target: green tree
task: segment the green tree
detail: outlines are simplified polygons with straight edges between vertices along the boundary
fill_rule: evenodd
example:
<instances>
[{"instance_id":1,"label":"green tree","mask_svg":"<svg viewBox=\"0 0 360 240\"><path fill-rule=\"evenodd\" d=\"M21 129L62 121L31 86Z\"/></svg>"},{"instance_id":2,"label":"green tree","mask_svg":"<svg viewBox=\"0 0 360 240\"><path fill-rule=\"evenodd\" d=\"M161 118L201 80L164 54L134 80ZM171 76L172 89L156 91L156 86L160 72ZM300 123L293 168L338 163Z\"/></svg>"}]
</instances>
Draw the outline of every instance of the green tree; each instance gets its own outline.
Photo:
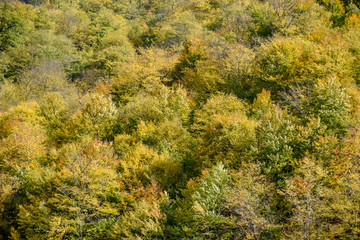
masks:
<instances>
[{"instance_id":1,"label":"green tree","mask_svg":"<svg viewBox=\"0 0 360 240\"><path fill-rule=\"evenodd\" d=\"M271 101L269 92L265 91L258 95L252 106L253 116L257 118L260 122L256 128L256 139L253 144L252 153L254 158L263 163L262 167L264 171L272 181L277 182L279 186L282 186L284 177L291 173L296 164L295 147L297 131L292 118L287 112L274 105Z\"/></svg>"},{"instance_id":2,"label":"green tree","mask_svg":"<svg viewBox=\"0 0 360 240\"><path fill-rule=\"evenodd\" d=\"M11 4L7 1L3 1L0 4L0 11L1 15L0 20L0 51L3 51L7 49L12 47L16 47L20 45L24 42L24 35L26 38L30 27L28 21L31 19L25 19L30 16L21 16L20 12L30 14L32 13L31 8L19 3Z\"/></svg>"},{"instance_id":3,"label":"green tree","mask_svg":"<svg viewBox=\"0 0 360 240\"><path fill-rule=\"evenodd\" d=\"M192 180L188 182L187 189L182 190L184 198L180 200L179 205L175 211L174 215L176 223L178 224L180 229L179 236L206 239L222 236L226 238L229 234L226 230L226 226L228 223L228 219L222 214L224 210L222 203L225 199L226 187L229 183L229 178L228 171L221 165L217 165L212 168L203 172L202 176L197 180Z\"/></svg>"},{"instance_id":4,"label":"green tree","mask_svg":"<svg viewBox=\"0 0 360 240\"><path fill-rule=\"evenodd\" d=\"M313 116L320 119L321 124L326 127L326 131L329 135L335 134L341 137L346 133L346 129L350 122L350 114L351 106L350 97L343 85L339 82L335 76L331 76L325 80L319 80L317 84L311 89L302 90L301 88L295 88L292 95L289 99L291 104L294 108L295 112L300 116L306 116L310 117Z\"/></svg>"}]
</instances>

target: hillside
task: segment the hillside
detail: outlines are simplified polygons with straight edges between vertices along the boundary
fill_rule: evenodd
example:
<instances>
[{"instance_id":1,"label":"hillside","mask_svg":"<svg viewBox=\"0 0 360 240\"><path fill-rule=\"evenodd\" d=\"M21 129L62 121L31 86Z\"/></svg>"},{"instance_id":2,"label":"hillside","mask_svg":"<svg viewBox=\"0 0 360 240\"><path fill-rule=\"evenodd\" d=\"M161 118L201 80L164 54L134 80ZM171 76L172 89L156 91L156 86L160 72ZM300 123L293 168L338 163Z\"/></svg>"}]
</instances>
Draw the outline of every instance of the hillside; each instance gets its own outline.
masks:
<instances>
[{"instance_id":1,"label":"hillside","mask_svg":"<svg viewBox=\"0 0 360 240\"><path fill-rule=\"evenodd\" d=\"M25 0L0 0L0 239L95 239L359 239L360 233L360 2L356 0Z\"/></svg>"}]
</instances>

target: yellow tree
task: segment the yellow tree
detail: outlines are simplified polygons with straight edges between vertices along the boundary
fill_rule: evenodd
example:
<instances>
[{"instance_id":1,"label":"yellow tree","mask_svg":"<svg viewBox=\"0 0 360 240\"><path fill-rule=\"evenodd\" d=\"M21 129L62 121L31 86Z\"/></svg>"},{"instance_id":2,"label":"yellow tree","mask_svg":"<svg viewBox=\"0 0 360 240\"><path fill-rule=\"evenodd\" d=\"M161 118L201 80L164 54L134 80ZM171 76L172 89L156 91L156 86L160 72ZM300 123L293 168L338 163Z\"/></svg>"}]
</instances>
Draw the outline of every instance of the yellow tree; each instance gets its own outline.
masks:
<instances>
[{"instance_id":1,"label":"yellow tree","mask_svg":"<svg viewBox=\"0 0 360 240\"><path fill-rule=\"evenodd\" d=\"M300 167L295 170L295 174L287 179L284 193L292 206L291 215L287 225L288 231L284 231L286 239L299 239L299 238L308 240L313 239L318 239L324 236L324 234L330 225L327 216L331 217L331 210L327 207L328 195L326 184L326 180L328 173L321 165L317 164L309 157L305 157L302 162Z\"/></svg>"},{"instance_id":2,"label":"yellow tree","mask_svg":"<svg viewBox=\"0 0 360 240\"><path fill-rule=\"evenodd\" d=\"M233 183L229 186L224 205L229 212L235 237L241 239L263 239L263 237L267 235L273 237L272 233L278 226L276 226L275 221L271 208L271 203L273 196L272 191L275 191L274 185L266 180L265 175L261 174L261 169L259 165L251 163L243 163L239 169L233 172L232 177Z\"/></svg>"}]
</instances>

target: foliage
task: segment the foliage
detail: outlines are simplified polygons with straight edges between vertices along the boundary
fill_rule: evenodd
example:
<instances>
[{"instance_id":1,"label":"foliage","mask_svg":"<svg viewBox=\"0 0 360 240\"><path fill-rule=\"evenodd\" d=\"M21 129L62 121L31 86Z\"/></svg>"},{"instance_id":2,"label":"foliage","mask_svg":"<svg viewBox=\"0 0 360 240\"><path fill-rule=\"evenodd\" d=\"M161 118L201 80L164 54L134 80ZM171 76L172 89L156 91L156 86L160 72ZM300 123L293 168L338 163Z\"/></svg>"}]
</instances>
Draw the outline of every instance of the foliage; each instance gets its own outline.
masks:
<instances>
[{"instance_id":1,"label":"foliage","mask_svg":"<svg viewBox=\"0 0 360 240\"><path fill-rule=\"evenodd\" d=\"M0 239L309 239L356 239L360 233L359 209L360 177L359 159L360 75L360 6L358 1L341 0L52 0L0 0Z\"/></svg>"},{"instance_id":2,"label":"foliage","mask_svg":"<svg viewBox=\"0 0 360 240\"><path fill-rule=\"evenodd\" d=\"M198 238L204 237L205 238L211 238L215 236L221 236L221 234L227 234L222 232L222 227L226 226L226 217L222 215L223 209L221 203L224 199L227 185L229 181L228 173L222 165L216 165L211 169L203 173L201 178L197 180L188 182L187 187L183 193L184 199L180 201L179 206L175 211L175 220L181 225L181 235Z\"/></svg>"},{"instance_id":3,"label":"foliage","mask_svg":"<svg viewBox=\"0 0 360 240\"><path fill-rule=\"evenodd\" d=\"M267 182L266 178L261 173L260 165L254 164L246 164L248 163L242 165L241 169L233 174L233 183L229 188L227 194L225 206L228 210L230 214L230 218L232 223L235 237L246 239L263 239L266 235L267 231L275 229L276 227L271 211L270 203L272 199L271 190L273 187L271 183Z\"/></svg>"}]
</instances>

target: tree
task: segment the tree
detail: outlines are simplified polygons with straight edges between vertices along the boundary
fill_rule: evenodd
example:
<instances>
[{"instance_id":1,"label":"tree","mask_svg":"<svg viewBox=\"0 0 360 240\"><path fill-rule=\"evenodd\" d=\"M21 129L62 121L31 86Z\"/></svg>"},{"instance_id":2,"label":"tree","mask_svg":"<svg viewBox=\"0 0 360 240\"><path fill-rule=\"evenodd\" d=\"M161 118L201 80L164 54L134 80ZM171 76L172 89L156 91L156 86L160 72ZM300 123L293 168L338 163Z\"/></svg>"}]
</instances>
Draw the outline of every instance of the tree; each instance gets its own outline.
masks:
<instances>
[{"instance_id":1,"label":"tree","mask_svg":"<svg viewBox=\"0 0 360 240\"><path fill-rule=\"evenodd\" d=\"M30 16L22 16L17 12L23 12L32 13L32 9L28 7L21 4L10 4L6 1L3 1L0 5L0 9L1 14L0 21L0 51L4 51L12 47L16 47L24 42L24 37L21 35L27 35L29 30L29 26L26 20L31 20L29 19L23 19Z\"/></svg>"},{"instance_id":2,"label":"tree","mask_svg":"<svg viewBox=\"0 0 360 240\"><path fill-rule=\"evenodd\" d=\"M75 114L69 123L66 127L67 131L71 133L71 137L76 140L86 135L101 139L112 140L117 133L121 131L120 127L119 127L117 122L119 115L118 110L113 102L107 97L103 95L97 94L92 97L90 101L84 107L81 111Z\"/></svg>"},{"instance_id":3,"label":"tree","mask_svg":"<svg viewBox=\"0 0 360 240\"><path fill-rule=\"evenodd\" d=\"M160 193L155 183L153 183L147 190L147 192L142 200L138 201L135 205L133 210L126 213L116 222L114 228L109 235L114 239L122 238L133 239L163 239L165 234L164 234L166 218L165 214L162 212L161 205L164 202L168 201L168 197L165 195Z\"/></svg>"},{"instance_id":4,"label":"tree","mask_svg":"<svg viewBox=\"0 0 360 240\"><path fill-rule=\"evenodd\" d=\"M20 207L16 231L21 235L30 239L49 238L61 237L68 238L103 238L108 235L114 221L126 207L121 202L127 197L122 192L121 186L118 184L120 179L115 169L117 161L111 149L110 145L88 139L83 139L81 143L64 145L62 149L55 156L56 162L46 167L42 167L35 163L27 168L25 173L27 202Z\"/></svg>"},{"instance_id":5,"label":"tree","mask_svg":"<svg viewBox=\"0 0 360 240\"><path fill-rule=\"evenodd\" d=\"M332 187L330 207L334 213L332 217L336 219L336 225L332 228L333 236L337 236L345 238L356 238L360 232L360 221L359 217L360 209L360 204L358 196L360 189L360 184L359 180L360 170L358 161L359 157L359 131L358 126L353 127L350 133L344 140L343 146L338 148L335 154L336 157L330 162L329 169L332 174L330 179L331 187Z\"/></svg>"},{"instance_id":6,"label":"tree","mask_svg":"<svg viewBox=\"0 0 360 240\"><path fill-rule=\"evenodd\" d=\"M163 48L168 49L175 48L173 49L178 50L184 46L190 39L202 37L203 31L201 24L197 20L194 15L193 11L186 11L182 12L178 11L171 16L158 23L156 27L155 44Z\"/></svg>"},{"instance_id":7,"label":"tree","mask_svg":"<svg viewBox=\"0 0 360 240\"><path fill-rule=\"evenodd\" d=\"M349 124L350 116L350 97L344 88L335 76L327 78L326 80L319 80L315 87L306 94L298 94L299 99L296 100L295 104L299 104L298 110L303 114L320 118L320 122L327 128L326 131L329 135L335 134L341 137L346 133L346 129Z\"/></svg>"},{"instance_id":8,"label":"tree","mask_svg":"<svg viewBox=\"0 0 360 240\"><path fill-rule=\"evenodd\" d=\"M135 60L128 65L124 65L121 72L118 77L112 79L112 92L114 100L118 103L125 104L133 98L138 92L144 88L162 83L167 85L170 80L170 72L178 58L177 55L168 52L160 48L153 47L149 48L144 48L138 49L139 54L135 55Z\"/></svg>"},{"instance_id":9,"label":"tree","mask_svg":"<svg viewBox=\"0 0 360 240\"><path fill-rule=\"evenodd\" d=\"M223 214L224 208L221 203L225 200L226 187L229 182L228 172L220 163L209 170L203 172L201 178L188 182L187 189L183 189L183 197L174 213L175 220L180 228L179 237L211 238L217 236L217 237L221 236L228 237L228 232L226 231L227 219Z\"/></svg>"},{"instance_id":10,"label":"tree","mask_svg":"<svg viewBox=\"0 0 360 240\"><path fill-rule=\"evenodd\" d=\"M295 171L295 175L286 180L285 194L292 205L292 214L288 224L289 231L285 236L291 239L317 239L322 237L326 232L326 230L330 225L325 216L333 214L327 206L327 190L325 184L328 173L321 165L317 165L312 159L305 157L300 167Z\"/></svg>"},{"instance_id":11,"label":"tree","mask_svg":"<svg viewBox=\"0 0 360 240\"><path fill-rule=\"evenodd\" d=\"M75 94L74 88L71 85L66 78L66 74L60 62L54 61L46 61L23 72L18 82L18 87L21 97L25 100L34 99L39 100L44 94L52 92L59 93L64 96L69 97Z\"/></svg>"},{"instance_id":12,"label":"tree","mask_svg":"<svg viewBox=\"0 0 360 240\"><path fill-rule=\"evenodd\" d=\"M191 111L189 99L188 99L186 90L184 88L180 87L169 88L162 84L148 84L144 90L140 91L138 95L125 105L124 110L124 114L130 118L136 121L141 121L149 122L158 123L167 119L171 120L176 119L180 120L184 124L188 123L190 111Z\"/></svg>"},{"instance_id":13,"label":"tree","mask_svg":"<svg viewBox=\"0 0 360 240\"><path fill-rule=\"evenodd\" d=\"M280 186L282 186L284 177L292 172L296 164L296 158L294 150L295 144L295 137L297 133L295 126L290 116L284 111L275 106L270 106L270 107L261 118L260 122L256 128L256 138L252 149L254 158L263 163L262 167L265 174L267 174L269 178ZM255 106L260 104L262 102L258 101ZM266 95L266 92L261 93Z\"/></svg>"},{"instance_id":14,"label":"tree","mask_svg":"<svg viewBox=\"0 0 360 240\"><path fill-rule=\"evenodd\" d=\"M265 176L261 174L261 169L259 165L250 163L245 163L238 170L233 173L232 178L233 182L229 187L224 205L229 212L232 225L232 229L235 238L248 239L262 239L276 230L277 227L275 221L271 208L272 195L270 191L273 191L274 185L266 180Z\"/></svg>"},{"instance_id":15,"label":"tree","mask_svg":"<svg viewBox=\"0 0 360 240\"><path fill-rule=\"evenodd\" d=\"M45 129L39 124L42 119L39 107L35 102L29 102L20 104L14 108L10 108L8 112L0 113L0 177L1 181L0 200L0 227L1 237L6 238L10 236L12 229L17 223L17 215L19 211L19 205L26 202L25 186L26 182L26 178L24 178L24 172L37 161L45 163L44 157L46 153L46 148L43 144L46 138Z\"/></svg>"}]
</instances>

